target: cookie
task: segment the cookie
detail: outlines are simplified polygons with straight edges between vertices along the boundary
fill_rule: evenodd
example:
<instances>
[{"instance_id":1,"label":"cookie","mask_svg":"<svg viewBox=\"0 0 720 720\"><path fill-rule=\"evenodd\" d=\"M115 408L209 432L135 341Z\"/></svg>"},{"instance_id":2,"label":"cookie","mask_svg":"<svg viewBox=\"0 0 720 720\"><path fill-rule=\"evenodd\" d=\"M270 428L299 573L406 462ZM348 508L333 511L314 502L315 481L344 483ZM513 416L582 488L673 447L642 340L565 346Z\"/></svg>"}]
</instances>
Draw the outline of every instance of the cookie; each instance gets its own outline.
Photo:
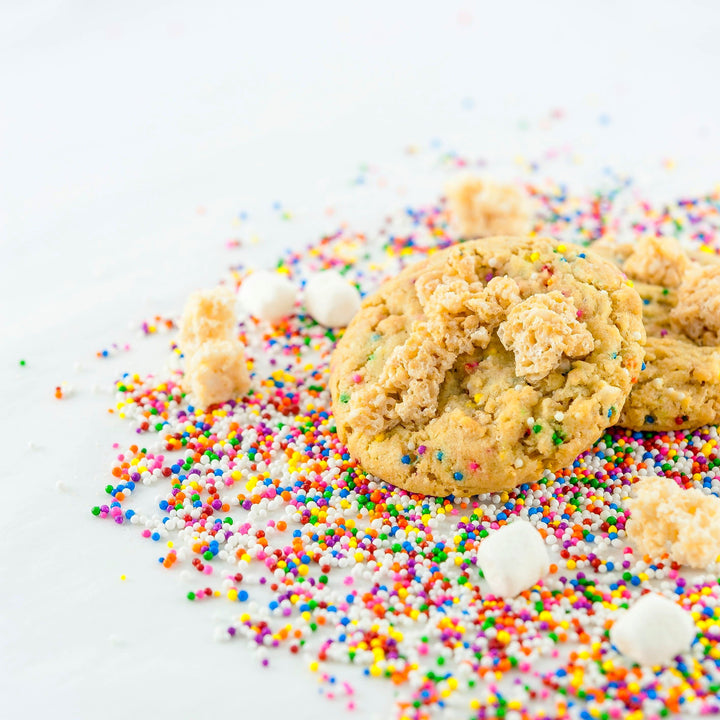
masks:
<instances>
[{"instance_id":1,"label":"cookie","mask_svg":"<svg viewBox=\"0 0 720 720\"><path fill-rule=\"evenodd\" d=\"M643 301L643 319L647 335L644 367L621 413L618 424L634 430L656 430L695 429L704 425L720 423L720 258L713 254L687 251L671 238L646 238L634 245L599 242L592 245L592 249L617 263L631 278Z\"/></svg>"},{"instance_id":2,"label":"cookie","mask_svg":"<svg viewBox=\"0 0 720 720\"><path fill-rule=\"evenodd\" d=\"M497 237L454 245L403 271L366 300L340 340L332 358L330 384L338 435L368 472L410 491L433 495L468 495L505 489L536 480L545 471L567 466L616 420L641 368L644 336L640 298L615 265L579 247L544 238Z\"/></svg>"}]
</instances>

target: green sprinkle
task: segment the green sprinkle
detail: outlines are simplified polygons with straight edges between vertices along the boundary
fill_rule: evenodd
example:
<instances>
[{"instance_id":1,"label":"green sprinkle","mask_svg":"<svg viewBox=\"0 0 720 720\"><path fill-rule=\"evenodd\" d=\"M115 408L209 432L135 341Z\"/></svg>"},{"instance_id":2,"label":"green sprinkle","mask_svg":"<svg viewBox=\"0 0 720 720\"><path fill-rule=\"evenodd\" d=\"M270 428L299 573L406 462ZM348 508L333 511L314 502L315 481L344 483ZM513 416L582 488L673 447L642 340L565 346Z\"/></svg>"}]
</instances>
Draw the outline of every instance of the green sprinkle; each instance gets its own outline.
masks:
<instances>
[{"instance_id":1,"label":"green sprinkle","mask_svg":"<svg viewBox=\"0 0 720 720\"><path fill-rule=\"evenodd\" d=\"M535 424L532 429L534 433L538 433L542 430L542 426L539 424Z\"/></svg>"},{"instance_id":2,"label":"green sprinkle","mask_svg":"<svg viewBox=\"0 0 720 720\"><path fill-rule=\"evenodd\" d=\"M23 359L22 358L19 362L19 365L23 367L26 366L26 361Z\"/></svg>"}]
</instances>

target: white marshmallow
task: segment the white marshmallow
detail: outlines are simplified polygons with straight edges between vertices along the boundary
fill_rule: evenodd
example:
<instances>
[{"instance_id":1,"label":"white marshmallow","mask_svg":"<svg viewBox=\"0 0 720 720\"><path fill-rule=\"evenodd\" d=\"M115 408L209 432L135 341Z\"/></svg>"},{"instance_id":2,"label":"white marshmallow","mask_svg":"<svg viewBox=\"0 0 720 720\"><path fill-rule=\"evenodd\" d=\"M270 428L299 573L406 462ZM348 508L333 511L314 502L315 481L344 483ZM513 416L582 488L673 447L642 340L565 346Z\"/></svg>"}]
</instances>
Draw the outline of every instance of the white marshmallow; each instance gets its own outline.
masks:
<instances>
[{"instance_id":1,"label":"white marshmallow","mask_svg":"<svg viewBox=\"0 0 720 720\"><path fill-rule=\"evenodd\" d=\"M480 545L477 552L477 561L490 587L491 592L496 596L511 597L531 587L547 574L549 566L549 558L544 540L541 535L531 523L523 520L516 520L489 535Z\"/></svg>"},{"instance_id":2,"label":"white marshmallow","mask_svg":"<svg viewBox=\"0 0 720 720\"><path fill-rule=\"evenodd\" d=\"M351 284L336 272L326 271L317 274L309 279L305 288L305 305L308 312L317 322L327 327L343 327L347 326L359 309L361 304L361 297L356 287Z\"/></svg>"},{"instance_id":3,"label":"white marshmallow","mask_svg":"<svg viewBox=\"0 0 720 720\"><path fill-rule=\"evenodd\" d=\"M256 271L244 280L239 291L238 298L242 308L250 314L260 319L273 322L294 314L294 307L298 294L296 289L289 279L277 273L268 271Z\"/></svg>"},{"instance_id":4,"label":"white marshmallow","mask_svg":"<svg viewBox=\"0 0 720 720\"><path fill-rule=\"evenodd\" d=\"M697 630L691 615L677 604L663 596L655 593L648 593L641 598L615 622L610 631L610 642L623 654L639 664L653 666L670 664L675 656L688 652L695 637Z\"/></svg>"}]
</instances>

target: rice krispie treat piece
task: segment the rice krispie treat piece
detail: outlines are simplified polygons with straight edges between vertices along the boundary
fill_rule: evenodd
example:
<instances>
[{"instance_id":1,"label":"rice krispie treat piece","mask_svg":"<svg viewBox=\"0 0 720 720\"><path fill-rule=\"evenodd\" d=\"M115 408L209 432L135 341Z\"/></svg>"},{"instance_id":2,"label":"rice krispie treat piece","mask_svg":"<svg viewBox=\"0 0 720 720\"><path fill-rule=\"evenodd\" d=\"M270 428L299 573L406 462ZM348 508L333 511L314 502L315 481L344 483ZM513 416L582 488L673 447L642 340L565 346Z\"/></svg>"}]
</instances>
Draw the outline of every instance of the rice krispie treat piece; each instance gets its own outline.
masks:
<instances>
[{"instance_id":1,"label":"rice krispie treat piece","mask_svg":"<svg viewBox=\"0 0 720 720\"><path fill-rule=\"evenodd\" d=\"M530 229L530 215L527 199L521 190L514 186L499 184L489 180L473 176L466 176L448 185L446 189L447 201L453 223L462 238L473 238L497 235L523 235Z\"/></svg>"},{"instance_id":2,"label":"rice krispie treat piece","mask_svg":"<svg viewBox=\"0 0 720 720\"><path fill-rule=\"evenodd\" d=\"M185 373L182 383L186 390L191 392L197 404L204 406L223 402L246 393L250 383L243 345L235 337L235 296L230 290L221 287L216 289L198 291L192 294L188 300L182 318L179 342L185 358Z\"/></svg>"},{"instance_id":3,"label":"rice krispie treat piece","mask_svg":"<svg viewBox=\"0 0 720 720\"><path fill-rule=\"evenodd\" d=\"M685 272L690 264L689 258L676 239L650 236L641 239L634 247L632 253L624 260L623 269L629 276L647 283L669 287L677 287L680 283Z\"/></svg>"},{"instance_id":4,"label":"rice krispie treat piece","mask_svg":"<svg viewBox=\"0 0 720 720\"><path fill-rule=\"evenodd\" d=\"M202 344L186 360L186 368L183 384L192 394L201 407L223 402L244 395L250 387L250 379L243 345L237 339L211 340Z\"/></svg>"},{"instance_id":5,"label":"rice krispie treat piece","mask_svg":"<svg viewBox=\"0 0 720 720\"><path fill-rule=\"evenodd\" d=\"M695 489L683 490L669 477L646 477L634 485L634 497L628 501L631 515L627 525L628 537L642 553L657 559L666 552L673 561L695 568L702 569L715 562L720 554L720 499Z\"/></svg>"},{"instance_id":6,"label":"rice krispie treat piece","mask_svg":"<svg viewBox=\"0 0 720 720\"><path fill-rule=\"evenodd\" d=\"M577 358L587 356L594 348L594 339L585 324L578 319L578 311L571 298L567 298L557 291L545 294L532 296L510 309L506 319L498 328L498 336L504 347L514 352L516 373L532 383L539 381L559 365L560 357Z\"/></svg>"},{"instance_id":7,"label":"rice krispie treat piece","mask_svg":"<svg viewBox=\"0 0 720 720\"><path fill-rule=\"evenodd\" d=\"M544 470L562 468L595 441L619 414L642 363L644 335L639 297L616 267L585 249L544 238L497 237L454 245L401 272L365 301L339 342L332 359L330 386L338 434L366 470L411 491L435 495L470 494L509 488L537 479Z\"/></svg>"},{"instance_id":8,"label":"rice krispie treat piece","mask_svg":"<svg viewBox=\"0 0 720 720\"><path fill-rule=\"evenodd\" d=\"M213 289L196 291L190 295L186 304L180 324L179 344L186 357L194 352L202 343L213 340L227 339L233 336L235 324L235 296L228 288L218 287Z\"/></svg>"}]
</instances>

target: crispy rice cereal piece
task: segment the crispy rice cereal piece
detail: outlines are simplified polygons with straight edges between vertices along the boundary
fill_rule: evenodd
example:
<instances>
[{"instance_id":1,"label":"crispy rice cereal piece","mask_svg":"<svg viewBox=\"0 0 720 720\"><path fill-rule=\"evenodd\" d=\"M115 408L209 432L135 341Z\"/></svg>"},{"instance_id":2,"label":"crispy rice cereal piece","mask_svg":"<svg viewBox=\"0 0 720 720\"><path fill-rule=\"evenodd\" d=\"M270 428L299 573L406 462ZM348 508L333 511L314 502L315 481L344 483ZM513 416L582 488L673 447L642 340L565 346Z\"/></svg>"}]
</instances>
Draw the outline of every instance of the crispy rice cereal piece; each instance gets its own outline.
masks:
<instances>
[{"instance_id":1,"label":"crispy rice cereal piece","mask_svg":"<svg viewBox=\"0 0 720 720\"><path fill-rule=\"evenodd\" d=\"M179 345L186 357L192 354L203 343L209 341L231 339L235 324L235 296L228 288L219 287L214 289L197 291L191 294L185 306L180 325Z\"/></svg>"},{"instance_id":2,"label":"crispy rice cereal piece","mask_svg":"<svg viewBox=\"0 0 720 720\"><path fill-rule=\"evenodd\" d=\"M545 294L532 296L510 310L506 320L498 327L498 335L504 347L514 352L516 374L531 383L536 383L558 367L562 358L579 358L587 355L594 349L594 339L584 323L578 320L578 311L571 298L564 297L561 293L555 291Z\"/></svg>"},{"instance_id":3,"label":"crispy rice cereal piece","mask_svg":"<svg viewBox=\"0 0 720 720\"><path fill-rule=\"evenodd\" d=\"M673 324L687 336L702 345L709 346L716 346L720 344L720 266L706 266L694 265L685 273L677 295L677 303L670 313Z\"/></svg>"},{"instance_id":4,"label":"crispy rice cereal piece","mask_svg":"<svg viewBox=\"0 0 720 720\"><path fill-rule=\"evenodd\" d=\"M186 361L186 369L184 383L202 407L223 402L245 394L251 385L245 358L244 347L237 339L229 340L213 340L203 343Z\"/></svg>"},{"instance_id":5,"label":"crispy rice cereal piece","mask_svg":"<svg viewBox=\"0 0 720 720\"><path fill-rule=\"evenodd\" d=\"M526 233L530 226L528 203L521 190L511 185L504 185L472 176L467 176L449 184L446 190L447 202L454 224L461 236L466 238L485 237L496 235L521 235Z\"/></svg>"},{"instance_id":6,"label":"crispy rice cereal piece","mask_svg":"<svg viewBox=\"0 0 720 720\"><path fill-rule=\"evenodd\" d=\"M695 568L702 569L715 562L720 554L720 499L695 489L683 490L672 479L663 477L647 477L635 484L635 497L628 501L631 514L627 527L628 536L641 552L657 559L666 552L673 561Z\"/></svg>"}]
</instances>

